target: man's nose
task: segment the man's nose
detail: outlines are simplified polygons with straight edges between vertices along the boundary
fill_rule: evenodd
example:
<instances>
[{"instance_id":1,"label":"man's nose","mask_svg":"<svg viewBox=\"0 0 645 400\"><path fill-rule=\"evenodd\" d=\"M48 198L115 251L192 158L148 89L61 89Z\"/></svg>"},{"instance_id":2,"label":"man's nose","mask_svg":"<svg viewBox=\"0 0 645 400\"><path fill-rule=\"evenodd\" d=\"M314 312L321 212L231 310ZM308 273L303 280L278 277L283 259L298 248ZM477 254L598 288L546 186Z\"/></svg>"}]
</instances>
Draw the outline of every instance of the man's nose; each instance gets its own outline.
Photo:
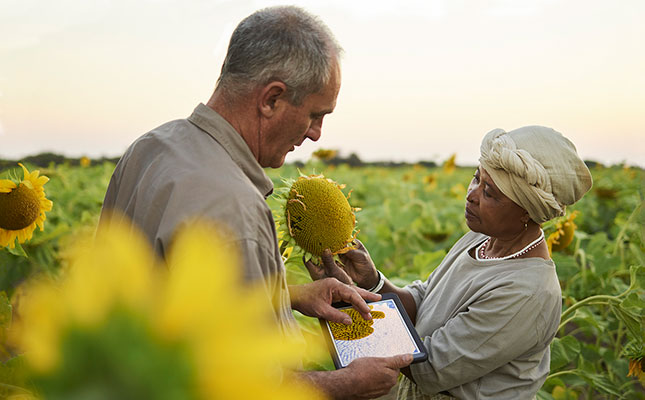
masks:
<instances>
[{"instance_id":1,"label":"man's nose","mask_svg":"<svg viewBox=\"0 0 645 400\"><path fill-rule=\"evenodd\" d=\"M313 123L309 128L305 136L315 142L316 141L321 137L322 125L322 123Z\"/></svg>"}]
</instances>

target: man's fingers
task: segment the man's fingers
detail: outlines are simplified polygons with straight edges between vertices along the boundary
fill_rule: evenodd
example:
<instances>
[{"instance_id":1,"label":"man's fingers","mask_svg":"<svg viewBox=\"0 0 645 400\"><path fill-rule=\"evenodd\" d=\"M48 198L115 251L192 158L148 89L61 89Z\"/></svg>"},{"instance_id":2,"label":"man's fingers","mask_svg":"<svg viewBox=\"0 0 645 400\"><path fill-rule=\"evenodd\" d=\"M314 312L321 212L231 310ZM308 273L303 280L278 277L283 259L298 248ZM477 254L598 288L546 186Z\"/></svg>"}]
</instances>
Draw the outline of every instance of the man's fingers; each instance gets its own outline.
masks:
<instances>
[{"instance_id":1,"label":"man's fingers","mask_svg":"<svg viewBox=\"0 0 645 400\"><path fill-rule=\"evenodd\" d=\"M361 297L367 301L376 301L381 300L382 297L381 294L369 292L368 290L356 286L354 288L358 293Z\"/></svg>"},{"instance_id":2,"label":"man's fingers","mask_svg":"<svg viewBox=\"0 0 645 400\"><path fill-rule=\"evenodd\" d=\"M369 307L361 296L356 288L346 285L337 288L337 292L341 300L352 305L362 316L366 320L371 320L372 318Z\"/></svg>"},{"instance_id":3,"label":"man's fingers","mask_svg":"<svg viewBox=\"0 0 645 400\"><path fill-rule=\"evenodd\" d=\"M320 314L325 319L329 321L338 323L342 323L346 325L351 325L353 321L349 315L329 305L326 307L325 311Z\"/></svg>"},{"instance_id":4,"label":"man's fingers","mask_svg":"<svg viewBox=\"0 0 645 400\"><path fill-rule=\"evenodd\" d=\"M395 369L400 369L410 365L413 360L413 354L400 354L398 355L385 358L385 365L390 368Z\"/></svg>"}]
</instances>

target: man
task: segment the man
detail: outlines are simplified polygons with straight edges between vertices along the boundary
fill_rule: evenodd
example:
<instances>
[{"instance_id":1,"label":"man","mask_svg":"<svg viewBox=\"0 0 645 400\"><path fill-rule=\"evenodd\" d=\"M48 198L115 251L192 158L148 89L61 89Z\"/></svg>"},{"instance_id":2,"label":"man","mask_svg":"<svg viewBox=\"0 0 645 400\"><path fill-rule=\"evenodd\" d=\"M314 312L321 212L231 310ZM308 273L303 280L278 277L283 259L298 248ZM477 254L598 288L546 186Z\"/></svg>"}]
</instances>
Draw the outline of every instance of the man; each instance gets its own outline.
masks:
<instances>
[{"instance_id":1,"label":"man","mask_svg":"<svg viewBox=\"0 0 645 400\"><path fill-rule=\"evenodd\" d=\"M293 308L307 315L349 324L348 316L330 306L331 301L348 301L367 318L371 318L365 299L377 301L380 297L331 278L304 285L287 287L284 266L279 252L272 214L265 200L274 187L262 167L281 167L287 153L307 139L315 141L320 138L323 118L334 110L340 86L339 58L342 50L327 27L315 17L296 7L275 7L258 11L243 20L234 31L216 88L206 105L200 104L188 119L169 122L144 135L132 144L118 163L105 197L102 220L106 211L115 209L129 217L146 235L159 255L163 258L177 227L192 218L207 217L226 224L234 232L236 245L244 255L244 278L248 281L263 280L269 301L273 304L278 324L285 334L293 331L296 325L291 312ZM302 371L298 376L308 380L333 398L372 398L386 394L395 383L400 369L412 361L411 354L387 358L366 358L357 360L341 371Z\"/></svg>"}]
</instances>

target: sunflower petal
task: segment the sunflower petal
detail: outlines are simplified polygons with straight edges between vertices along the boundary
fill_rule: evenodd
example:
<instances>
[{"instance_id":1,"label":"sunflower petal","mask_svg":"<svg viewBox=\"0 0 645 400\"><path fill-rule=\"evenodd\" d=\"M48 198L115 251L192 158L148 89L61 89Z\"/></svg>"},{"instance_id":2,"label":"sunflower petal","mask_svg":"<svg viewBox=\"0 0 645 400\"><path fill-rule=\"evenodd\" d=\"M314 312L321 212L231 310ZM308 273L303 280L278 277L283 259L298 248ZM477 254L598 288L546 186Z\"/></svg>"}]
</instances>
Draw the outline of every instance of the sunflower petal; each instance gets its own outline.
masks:
<instances>
[{"instance_id":1,"label":"sunflower petal","mask_svg":"<svg viewBox=\"0 0 645 400\"><path fill-rule=\"evenodd\" d=\"M8 193L10 192L17 187L16 183L10 180L0 180L0 193Z\"/></svg>"}]
</instances>

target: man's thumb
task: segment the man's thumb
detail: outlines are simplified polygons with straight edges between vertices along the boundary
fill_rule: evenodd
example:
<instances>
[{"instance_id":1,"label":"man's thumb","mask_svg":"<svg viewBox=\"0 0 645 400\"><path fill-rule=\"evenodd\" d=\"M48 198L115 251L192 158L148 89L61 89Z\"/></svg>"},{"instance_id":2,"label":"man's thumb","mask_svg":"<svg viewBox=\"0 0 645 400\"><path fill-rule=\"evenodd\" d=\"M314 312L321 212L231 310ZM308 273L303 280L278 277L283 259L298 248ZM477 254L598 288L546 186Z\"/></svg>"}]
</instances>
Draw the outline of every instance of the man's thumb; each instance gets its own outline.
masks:
<instances>
[{"instance_id":1,"label":"man's thumb","mask_svg":"<svg viewBox=\"0 0 645 400\"><path fill-rule=\"evenodd\" d=\"M388 366L394 369L400 369L407 366L411 364L413 360L413 355L411 354L402 354L395 356L391 357L391 360Z\"/></svg>"}]
</instances>

